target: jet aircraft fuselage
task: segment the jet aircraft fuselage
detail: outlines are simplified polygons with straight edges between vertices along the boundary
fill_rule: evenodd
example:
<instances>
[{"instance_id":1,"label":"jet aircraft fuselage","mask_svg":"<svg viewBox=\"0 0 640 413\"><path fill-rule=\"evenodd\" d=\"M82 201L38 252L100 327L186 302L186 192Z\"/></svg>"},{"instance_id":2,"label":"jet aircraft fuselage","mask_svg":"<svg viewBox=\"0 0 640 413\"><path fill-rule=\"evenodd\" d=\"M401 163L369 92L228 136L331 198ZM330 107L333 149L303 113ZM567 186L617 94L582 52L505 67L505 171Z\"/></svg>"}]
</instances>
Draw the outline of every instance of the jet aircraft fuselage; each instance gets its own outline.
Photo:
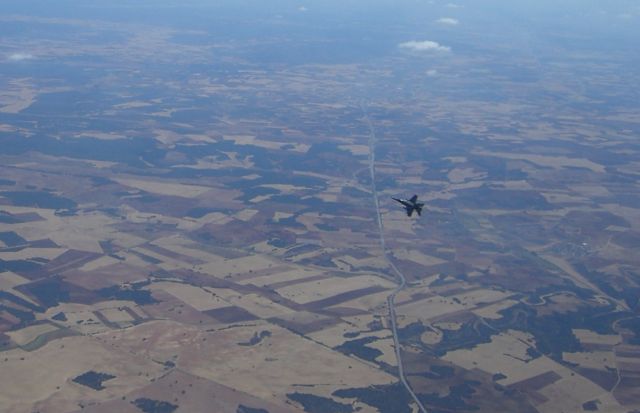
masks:
<instances>
[{"instance_id":1,"label":"jet aircraft fuselage","mask_svg":"<svg viewBox=\"0 0 640 413\"><path fill-rule=\"evenodd\" d=\"M407 200L398 198L391 197L396 201L402 204L406 210L407 216L411 217L414 210L417 212L420 217L424 203L417 203L418 196L414 194L414 196Z\"/></svg>"}]
</instances>

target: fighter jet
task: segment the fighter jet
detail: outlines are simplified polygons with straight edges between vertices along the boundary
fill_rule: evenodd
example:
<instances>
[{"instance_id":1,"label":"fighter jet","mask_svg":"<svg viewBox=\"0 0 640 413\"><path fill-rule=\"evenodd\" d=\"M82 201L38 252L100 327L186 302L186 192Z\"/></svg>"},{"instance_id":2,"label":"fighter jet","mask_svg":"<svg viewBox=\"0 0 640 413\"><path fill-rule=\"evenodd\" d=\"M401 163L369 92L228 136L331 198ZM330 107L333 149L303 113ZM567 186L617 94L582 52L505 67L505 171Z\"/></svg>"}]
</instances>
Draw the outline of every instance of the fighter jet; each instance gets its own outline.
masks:
<instances>
[{"instance_id":1,"label":"fighter jet","mask_svg":"<svg viewBox=\"0 0 640 413\"><path fill-rule=\"evenodd\" d=\"M396 198L391 198L403 205L405 209L408 216L411 217L414 210L421 216L422 209L425 203L418 203L417 200L418 196L414 195L413 197L408 200Z\"/></svg>"}]
</instances>

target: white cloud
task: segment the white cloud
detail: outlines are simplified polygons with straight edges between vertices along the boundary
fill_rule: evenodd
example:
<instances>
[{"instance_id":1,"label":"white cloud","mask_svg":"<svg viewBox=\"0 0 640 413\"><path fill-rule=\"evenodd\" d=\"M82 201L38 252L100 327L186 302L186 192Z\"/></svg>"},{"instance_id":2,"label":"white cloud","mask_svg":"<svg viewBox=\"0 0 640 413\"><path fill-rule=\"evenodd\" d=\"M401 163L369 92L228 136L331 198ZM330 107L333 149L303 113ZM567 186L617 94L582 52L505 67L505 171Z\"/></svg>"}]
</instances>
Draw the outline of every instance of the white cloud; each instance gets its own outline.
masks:
<instances>
[{"instance_id":1,"label":"white cloud","mask_svg":"<svg viewBox=\"0 0 640 413\"><path fill-rule=\"evenodd\" d=\"M32 59L35 57L31 54L27 53L23 53L17 52L19 53L13 53L8 56L8 60L13 61L20 61Z\"/></svg>"},{"instance_id":2,"label":"white cloud","mask_svg":"<svg viewBox=\"0 0 640 413\"><path fill-rule=\"evenodd\" d=\"M447 3L444 7L451 8L455 9L460 8L464 7L458 4L452 3Z\"/></svg>"},{"instance_id":3,"label":"white cloud","mask_svg":"<svg viewBox=\"0 0 640 413\"><path fill-rule=\"evenodd\" d=\"M427 76L432 77L437 76L438 74L437 70L433 69L431 69L426 72L426 74Z\"/></svg>"},{"instance_id":4,"label":"white cloud","mask_svg":"<svg viewBox=\"0 0 640 413\"><path fill-rule=\"evenodd\" d=\"M437 23L445 25L458 25L459 23L460 22L456 19L447 17L444 17L437 20L436 21Z\"/></svg>"},{"instance_id":5,"label":"white cloud","mask_svg":"<svg viewBox=\"0 0 640 413\"><path fill-rule=\"evenodd\" d=\"M452 49L450 47L441 45L434 41L426 40L424 41L410 41L398 44L398 47L409 50L414 51L431 51L444 52L448 52Z\"/></svg>"},{"instance_id":6,"label":"white cloud","mask_svg":"<svg viewBox=\"0 0 640 413\"><path fill-rule=\"evenodd\" d=\"M308 11L307 7L303 6L301 6L297 9L301 12L305 12Z\"/></svg>"}]
</instances>

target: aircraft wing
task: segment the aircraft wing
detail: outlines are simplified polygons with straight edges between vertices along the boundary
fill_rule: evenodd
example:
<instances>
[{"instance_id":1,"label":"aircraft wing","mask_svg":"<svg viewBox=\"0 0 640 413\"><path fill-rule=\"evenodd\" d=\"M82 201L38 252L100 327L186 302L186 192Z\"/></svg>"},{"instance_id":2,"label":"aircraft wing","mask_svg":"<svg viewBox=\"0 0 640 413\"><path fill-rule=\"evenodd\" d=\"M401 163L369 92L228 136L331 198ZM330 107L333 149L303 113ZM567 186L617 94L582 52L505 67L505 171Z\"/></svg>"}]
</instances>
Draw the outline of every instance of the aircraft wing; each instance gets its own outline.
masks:
<instances>
[{"instance_id":1,"label":"aircraft wing","mask_svg":"<svg viewBox=\"0 0 640 413\"><path fill-rule=\"evenodd\" d=\"M411 203L415 203L416 202L418 198L417 194L413 194L415 195L409 200Z\"/></svg>"},{"instance_id":2,"label":"aircraft wing","mask_svg":"<svg viewBox=\"0 0 640 413\"><path fill-rule=\"evenodd\" d=\"M406 201L405 200L396 198L391 198L394 200L400 203L406 207L408 207L412 205L410 204Z\"/></svg>"}]
</instances>

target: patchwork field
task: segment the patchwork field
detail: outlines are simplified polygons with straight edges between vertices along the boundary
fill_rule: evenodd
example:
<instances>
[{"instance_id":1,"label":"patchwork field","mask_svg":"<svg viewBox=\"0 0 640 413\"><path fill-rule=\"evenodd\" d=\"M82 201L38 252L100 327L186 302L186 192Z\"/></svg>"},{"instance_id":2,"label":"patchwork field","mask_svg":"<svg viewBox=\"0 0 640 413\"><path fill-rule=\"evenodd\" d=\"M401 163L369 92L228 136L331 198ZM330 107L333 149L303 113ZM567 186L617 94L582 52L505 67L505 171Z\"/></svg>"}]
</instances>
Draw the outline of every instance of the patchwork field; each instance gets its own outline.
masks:
<instances>
[{"instance_id":1,"label":"patchwork field","mask_svg":"<svg viewBox=\"0 0 640 413\"><path fill-rule=\"evenodd\" d=\"M640 187L637 106L640 74L635 43L628 39L640 14L628 4L566 5L547 14L530 5L430 2L258 2L149 5L70 0L61 5L41 1L36 11L18 0L5 0L0 11L0 412L271 413L640 412ZM425 205L422 215L409 217L392 198L416 195Z\"/></svg>"}]
</instances>

